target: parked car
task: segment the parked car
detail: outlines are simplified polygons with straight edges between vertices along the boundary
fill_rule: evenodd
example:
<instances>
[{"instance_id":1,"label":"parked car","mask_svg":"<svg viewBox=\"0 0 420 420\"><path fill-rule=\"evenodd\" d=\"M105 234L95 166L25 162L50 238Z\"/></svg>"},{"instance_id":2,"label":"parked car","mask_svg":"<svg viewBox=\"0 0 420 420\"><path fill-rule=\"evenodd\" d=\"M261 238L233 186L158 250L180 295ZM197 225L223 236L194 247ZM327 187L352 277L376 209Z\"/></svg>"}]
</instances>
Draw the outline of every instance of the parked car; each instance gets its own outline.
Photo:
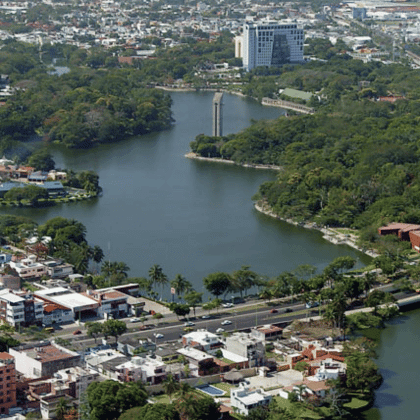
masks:
<instances>
[{"instance_id":1,"label":"parked car","mask_svg":"<svg viewBox=\"0 0 420 420\"><path fill-rule=\"evenodd\" d=\"M209 319L212 317L209 315L205 315L201 316L201 319Z\"/></svg>"},{"instance_id":2,"label":"parked car","mask_svg":"<svg viewBox=\"0 0 420 420\"><path fill-rule=\"evenodd\" d=\"M187 327L191 327L195 325L193 322L189 321L188 321L184 323L184 326Z\"/></svg>"},{"instance_id":3,"label":"parked car","mask_svg":"<svg viewBox=\"0 0 420 420\"><path fill-rule=\"evenodd\" d=\"M278 310L274 308L270 310L270 313L277 313L278 311Z\"/></svg>"},{"instance_id":4,"label":"parked car","mask_svg":"<svg viewBox=\"0 0 420 420\"><path fill-rule=\"evenodd\" d=\"M132 323L140 322L141 321L140 318L134 317L136 318L131 318L129 322Z\"/></svg>"},{"instance_id":5,"label":"parked car","mask_svg":"<svg viewBox=\"0 0 420 420\"><path fill-rule=\"evenodd\" d=\"M232 324L232 321L228 320L223 320L225 321L222 321L221 325L228 325Z\"/></svg>"},{"instance_id":6,"label":"parked car","mask_svg":"<svg viewBox=\"0 0 420 420\"><path fill-rule=\"evenodd\" d=\"M226 303L222 304L222 307L226 308L230 308L234 306L234 304L232 303Z\"/></svg>"},{"instance_id":7,"label":"parked car","mask_svg":"<svg viewBox=\"0 0 420 420\"><path fill-rule=\"evenodd\" d=\"M77 335L82 334L82 331L80 330L75 330L73 333L73 335Z\"/></svg>"},{"instance_id":8,"label":"parked car","mask_svg":"<svg viewBox=\"0 0 420 420\"><path fill-rule=\"evenodd\" d=\"M217 334L220 334L224 332L225 330L222 328L218 328L216 331Z\"/></svg>"},{"instance_id":9,"label":"parked car","mask_svg":"<svg viewBox=\"0 0 420 420\"><path fill-rule=\"evenodd\" d=\"M156 339L160 339L164 338L164 335L159 333L157 334L155 334Z\"/></svg>"}]
</instances>

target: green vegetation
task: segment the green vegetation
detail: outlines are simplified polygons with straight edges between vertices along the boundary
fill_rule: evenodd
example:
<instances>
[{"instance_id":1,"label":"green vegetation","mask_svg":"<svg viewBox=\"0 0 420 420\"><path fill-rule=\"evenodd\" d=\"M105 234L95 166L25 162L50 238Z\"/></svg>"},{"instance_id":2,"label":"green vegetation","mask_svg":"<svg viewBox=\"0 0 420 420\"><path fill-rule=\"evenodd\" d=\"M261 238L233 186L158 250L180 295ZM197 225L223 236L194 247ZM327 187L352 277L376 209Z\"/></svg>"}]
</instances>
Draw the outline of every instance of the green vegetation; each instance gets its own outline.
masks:
<instances>
[{"instance_id":1,"label":"green vegetation","mask_svg":"<svg viewBox=\"0 0 420 420\"><path fill-rule=\"evenodd\" d=\"M95 420L113 420L118 419L123 412L135 407L144 406L147 401L147 394L142 384L138 382L126 383L123 384L112 380L108 380L103 382L94 382L90 384L87 390L87 397L90 408L90 419Z\"/></svg>"},{"instance_id":2,"label":"green vegetation","mask_svg":"<svg viewBox=\"0 0 420 420\"><path fill-rule=\"evenodd\" d=\"M313 221L320 226L338 226L367 229L393 221L418 223L420 219L417 190L420 184L417 174L420 168L417 120L420 116L419 109L420 92L418 88L419 72L400 65L385 65L375 62L365 64L347 56L333 55L326 63L317 61L300 66L278 68L277 75L263 76L249 75L251 84L255 77L257 86L262 86L272 80L272 94L280 87L289 87L317 93L322 102L309 104L318 108L315 115L301 115L256 123L238 134L216 138L200 134L191 144L191 149L203 157L219 157L233 160L238 163L271 164L282 166L277 179L263 184L254 198L265 203L279 216L300 221ZM406 96L407 100L393 103L377 102L375 98L390 93ZM379 239L370 231L361 233L361 239L365 244ZM363 88L358 85L362 81L367 81L369 87ZM248 92L253 96L261 96L256 92Z\"/></svg>"}]
</instances>

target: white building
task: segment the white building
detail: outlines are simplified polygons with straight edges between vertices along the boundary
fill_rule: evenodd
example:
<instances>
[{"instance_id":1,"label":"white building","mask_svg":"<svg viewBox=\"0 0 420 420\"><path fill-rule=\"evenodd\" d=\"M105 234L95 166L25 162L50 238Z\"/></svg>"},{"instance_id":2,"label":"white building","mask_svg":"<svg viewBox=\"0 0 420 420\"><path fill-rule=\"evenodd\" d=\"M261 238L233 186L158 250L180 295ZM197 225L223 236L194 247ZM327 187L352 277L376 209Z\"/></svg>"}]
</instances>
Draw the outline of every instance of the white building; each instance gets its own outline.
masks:
<instances>
[{"instance_id":1,"label":"white building","mask_svg":"<svg viewBox=\"0 0 420 420\"><path fill-rule=\"evenodd\" d=\"M248 334L244 333L235 333L230 336L226 338L225 344L226 350L248 359L249 363L249 367L262 366L265 360L265 348L264 343L260 340L253 337Z\"/></svg>"},{"instance_id":2,"label":"white building","mask_svg":"<svg viewBox=\"0 0 420 420\"><path fill-rule=\"evenodd\" d=\"M304 36L303 29L299 27L296 23L286 22L266 22L262 21L257 23L249 22L245 22L243 29L243 41L242 45L243 63L244 68L249 71L258 66L280 66L286 64L303 62L303 52Z\"/></svg>"},{"instance_id":3,"label":"white building","mask_svg":"<svg viewBox=\"0 0 420 420\"><path fill-rule=\"evenodd\" d=\"M26 294L23 293L19 294L10 293L7 289L0 292L0 319L15 327L19 325L28 325L41 324L44 316L43 311L43 302L40 300L33 297L30 293Z\"/></svg>"},{"instance_id":4,"label":"white building","mask_svg":"<svg viewBox=\"0 0 420 420\"><path fill-rule=\"evenodd\" d=\"M131 360L116 367L118 371L118 380L122 382L141 381L144 383L153 385L162 382L166 377L166 364L149 356L141 357L135 356Z\"/></svg>"},{"instance_id":5,"label":"white building","mask_svg":"<svg viewBox=\"0 0 420 420\"><path fill-rule=\"evenodd\" d=\"M19 262L10 261L9 265L18 273L19 277L23 279L39 278L47 274L47 267L40 263L34 261L30 258L25 258L27 259L23 259Z\"/></svg>"},{"instance_id":6,"label":"white building","mask_svg":"<svg viewBox=\"0 0 420 420\"><path fill-rule=\"evenodd\" d=\"M264 406L269 404L272 398L270 394L265 393L262 389L258 389L251 391L249 387L241 384L238 388L231 388L231 406L237 409L237 412L242 415L248 415L250 410L260 406Z\"/></svg>"},{"instance_id":7,"label":"white building","mask_svg":"<svg viewBox=\"0 0 420 420\"><path fill-rule=\"evenodd\" d=\"M90 314L96 314L100 304L95 300L89 297L66 288L60 287L55 287L49 289L39 290L33 293L34 295L45 302L55 304L68 309L72 312L73 320L83 316L83 313Z\"/></svg>"},{"instance_id":8,"label":"white building","mask_svg":"<svg viewBox=\"0 0 420 420\"><path fill-rule=\"evenodd\" d=\"M77 353L69 350L57 345L52 345L49 341L32 344L21 345L17 347L9 349L9 354L15 358L16 364L16 370L22 374L27 378L38 378L51 375L60 370L65 369L79 365L81 361L81 356Z\"/></svg>"},{"instance_id":9,"label":"white building","mask_svg":"<svg viewBox=\"0 0 420 420\"><path fill-rule=\"evenodd\" d=\"M213 355L224 345L220 340L219 336L210 332L206 330L197 330L199 331L194 331L187 334L183 335L182 341L184 346L190 346L195 347L203 351Z\"/></svg>"}]
</instances>

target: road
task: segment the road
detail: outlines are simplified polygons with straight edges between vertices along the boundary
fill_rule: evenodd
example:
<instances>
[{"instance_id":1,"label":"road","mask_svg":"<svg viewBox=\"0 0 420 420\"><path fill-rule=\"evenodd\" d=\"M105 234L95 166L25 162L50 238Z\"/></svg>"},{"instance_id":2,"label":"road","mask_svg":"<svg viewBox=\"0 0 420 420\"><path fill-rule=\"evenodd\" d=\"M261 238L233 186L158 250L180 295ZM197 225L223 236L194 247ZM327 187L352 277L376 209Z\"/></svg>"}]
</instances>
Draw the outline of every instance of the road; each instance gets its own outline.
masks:
<instances>
[{"instance_id":1,"label":"road","mask_svg":"<svg viewBox=\"0 0 420 420\"><path fill-rule=\"evenodd\" d=\"M201 316L207 314L203 311L197 311L197 318L190 317L190 321L194 322L193 330L204 329L215 334L220 327L226 332L232 332L236 330L245 330L256 326L260 326L268 324L289 323L294 320L318 315L318 308L307 310L304 304L300 303L281 305L269 306L261 307L261 302L248 304L238 305L233 308L220 310L220 312L211 314L210 319L202 319ZM177 340L185 333L184 328L185 321L178 321L175 315L171 315L164 318L157 326L157 321L150 318L144 324L148 329L142 330L142 322L132 323L126 319L128 330L123 337L131 337L135 339L147 338L157 343ZM62 331L58 331L57 337L70 340L84 348L95 345L94 339L88 338L85 334L85 329L72 324L64 327ZM417 294L415 293L400 292L394 296L398 299ZM79 328L82 334L74 336L73 332ZM232 321L230 325L221 325L224 320ZM269 313L275 307L279 311L276 313ZM163 337L159 339L154 336L161 333ZM111 337L108 342L112 343L115 339ZM285 313L286 309L291 312Z\"/></svg>"},{"instance_id":2,"label":"road","mask_svg":"<svg viewBox=\"0 0 420 420\"><path fill-rule=\"evenodd\" d=\"M286 323L298 318L307 317L306 313L301 314L305 308L302 303L296 303L280 307L278 313L270 313L272 307L260 308L256 310L250 310L243 307L231 308L228 311L212 314L210 319L203 319L200 317L189 319L195 324L193 330L204 329L215 334L217 329L222 328L227 332L232 332L236 330L250 329L252 327L282 322ZM148 338L153 341L173 341L179 339L184 333L184 321L179 321L174 318L172 320L168 318L161 321L159 325L156 325L157 320L149 320L144 323L149 328L146 330L141 330L142 323L126 323L129 328L128 332L124 334L124 337L143 338ZM84 347L94 345L94 340L85 336L85 330L79 327L83 334L74 336L73 332L77 327L72 326L59 335L62 339L68 339L80 344ZM161 339L156 339L154 334L161 334L165 337ZM221 325L224 320L232 321L230 325ZM285 314L286 308L292 312ZM108 340L112 343L114 339ZM238 309L242 309L240 313Z\"/></svg>"}]
</instances>

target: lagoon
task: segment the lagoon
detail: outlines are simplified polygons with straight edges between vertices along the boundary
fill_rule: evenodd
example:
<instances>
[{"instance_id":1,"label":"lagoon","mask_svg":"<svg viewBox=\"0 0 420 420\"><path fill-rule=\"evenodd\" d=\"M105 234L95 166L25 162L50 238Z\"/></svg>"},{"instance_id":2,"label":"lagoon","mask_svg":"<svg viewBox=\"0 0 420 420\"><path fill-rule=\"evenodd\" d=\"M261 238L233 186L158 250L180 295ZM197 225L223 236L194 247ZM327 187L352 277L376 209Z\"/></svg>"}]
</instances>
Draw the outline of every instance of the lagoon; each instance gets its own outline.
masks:
<instances>
[{"instance_id":1,"label":"lagoon","mask_svg":"<svg viewBox=\"0 0 420 420\"><path fill-rule=\"evenodd\" d=\"M190 142L200 133L211 135L211 105L214 93L208 92L172 92L174 125L168 130L88 150L70 150L52 146L52 151L57 167L79 170L91 169L99 173L103 196L94 200L60 205L43 209L10 209L3 211L33 217L39 224L57 215L81 221L87 228L89 244L102 247L109 261L125 261L131 269L129 276L147 276L148 270L153 264L160 264L170 280L178 273L185 276L198 290L202 291L202 278L212 272L221 271L231 272L246 264L261 275L276 276L283 271L292 270L300 264L313 264L321 270L336 257L350 255L358 259L359 266L367 262L369 258L347 246L336 246L322 239L320 232L297 227L261 214L254 209L251 199L260 184L275 177L275 172L210 162L203 162L185 158ZM263 107L255 101L241 97L224 94L224 134L236 133L250 125L251 120L274 119L285 112L278 108Z\"/></svg>"}]
</instances>

